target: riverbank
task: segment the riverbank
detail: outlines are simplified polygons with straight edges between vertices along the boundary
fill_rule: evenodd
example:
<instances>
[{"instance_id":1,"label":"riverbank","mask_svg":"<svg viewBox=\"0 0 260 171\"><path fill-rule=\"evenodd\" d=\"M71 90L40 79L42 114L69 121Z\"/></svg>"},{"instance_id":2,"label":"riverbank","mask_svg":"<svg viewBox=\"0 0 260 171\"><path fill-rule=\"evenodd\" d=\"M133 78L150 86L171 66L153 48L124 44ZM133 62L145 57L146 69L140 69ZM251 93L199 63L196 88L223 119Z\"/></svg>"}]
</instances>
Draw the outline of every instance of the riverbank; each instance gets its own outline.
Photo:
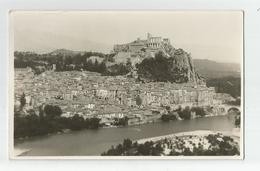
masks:
<instances>
[{"instance_id":1,"label":"riverbank","mask_svg":"<svg viewBox=\"0 0 260 171\"><path fill-rule=\"evenodd\" d=\"M20 156L24 155L30 151L30 149L26 149L14 148L12 154L13 152L13 156L16 156L14 157L19 156Z\"/></svg>"},{"instance_id":2,"label":"riverbank","mask_svg":"<svg viewBox=\"0 0 260 171\"><path fill-rule=\"evenodd\" d=\"M154 137L142 139L135 141L130 140L132 139L125 139L122 143L115 145L101 154L103 156L159 156L240 156L240 148L239 139L237 132L240 130L224 131L198 130L195 131L183 132Z\"/></svg>"},{"instance_id":3,"label":"riverbank","mask_svg":"<svg viewBox=\"0 0 260 171\"><path fill-rule=\"evenodd\" d=\"M206 136L212 134L216 134L220 133L226 136L229 136L233 138L236 142L240 144L240 130L239 128L235 128L231 131L220 131L202 130L190 131L186 132L182 132L171 134L160 136L147 138L136 140L138 144L139 143L144 143L148 141L152 141L154 142L162 140L166 138L167 139L173 139L177 137L195 136Z\"/></svg>"},{"instance_id":4,"label":"riverbank","mask_svg":"<svg viewBox=\"0 0 260 171\"><path fill-rule=\"evenodd\" d=\"M145 118L147 119L141 120L134 118L135 122L128 123L124 124L116 124L106 125L100 123L100 119L96 118L85 119L81 116L75 114L72 118L60 117L51 119L53 120L47 119L42 120L36 115L29 115L25 117L21 117L17 116L14 119L15 130L14 131L15 143L23 141L29 138L39 136L53 134L61 134L65 132L62 130L72 130L70 131L77 130L91 129L106 128L114 128L127 126L144 125L142 124L161 122L179 121L186 120L191 120L199 118L205 118L219 116L227 115L229 113L223 112L218 112L218 114L202 112L203 108L198 107L193 109L194 110L185 108L181 113L175 112L175 114L170 112L167 114L159 114L155 117ZM123 119L127 122L128 122L128 119Z\"/></svg>"},{"instance_id":5,"label":"riverbank","mask_svg":"<svg viewBox=\"0 0 260 171\"><path fill-rule=\"evenodd\" d=\"M108 149L113 145L121 143L124 139L128 138L132 140L139 140L148 138L161 136L183 132L198 130L204 130L221 131L219 132L227 131L231 131L234 126L233 119L227 116L216 116L214 117L207 117L188 120L167 122L158 122L151 124L144 124L140 125L130 126L115 128L102 128L94 130L92 129L86 129L78 131L71 131L67 133L55 134L44 136L40 136L29 138L25 140L20 143L15 144L14 149L26 149L30 152L28 152L19 156L96 156L100 154Z\"/></svg>"}]
</instances>

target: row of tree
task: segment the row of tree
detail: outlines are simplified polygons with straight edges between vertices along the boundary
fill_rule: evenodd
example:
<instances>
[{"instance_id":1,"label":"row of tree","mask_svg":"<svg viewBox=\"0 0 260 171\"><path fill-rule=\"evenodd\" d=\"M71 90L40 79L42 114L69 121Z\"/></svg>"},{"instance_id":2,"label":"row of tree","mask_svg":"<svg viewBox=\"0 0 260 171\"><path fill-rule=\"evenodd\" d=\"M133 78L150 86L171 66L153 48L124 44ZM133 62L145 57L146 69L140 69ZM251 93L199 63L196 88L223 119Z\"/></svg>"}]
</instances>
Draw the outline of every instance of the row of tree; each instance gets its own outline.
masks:
<instances>
[{"instance_id":1,"label":"row of tree","mask_svg":"<svg viewBox=\"0 0 260 171\"><path fill-rule=\"evenodd\" d=\"M54 63L56 66L56 71L69 71L76 70L80 71L83 70L101 73L103 75L125 75L131 71L131 62L129 61L125 64L119 63L121 64L114 64L108 67L107 68L106 62L114 62L114 58L112 57L116 54L105 54L94 52L86 52L83 54L66 55L56 54L42 54L19 52L15 52L14 67L17 68L23 68L30 67L33 69L34 73L39 74L43 72L44 70L48 70L52 69ZM93 56L103 59L101 63L96 60L89 60Z\"/></svg>"},{"instance_id":2,"label":"row of tree","mask_svg":"<svg viewBox=\"0 0 260 171\"><path fill-rule=\"evenodd\" d=\"M77 114L70 118L61 117L62 111L59 106L47 105L44 107L39 107L38 115L34 110L29 110L27 115L21 114L22 111L16 111L14 117L14 138L29 137L43 135L45 135L51 133L61 132L65 129L75 130L88 129L95 129L99 128L100 124L99 125L100 119L96 118L87 118L85 119L81 116L77 115Z\"/></svg>"},{"instance_id":3,"label":"row of tree","mask_svg":"<svg viewBox=\"0 0 260 171\"><path fill-rule=\"evenodd\" d=\"M182 119L185 120L190 120L192 116L192 112L194 112L197 118L198 117L203 117L207 114L204 108L202 107L192 107L186 106L183 110L180 106L178 109L171 111L169 110L171 109L167 109L167 114L163 114L161 117L161 120L165 122L167 122L177 120L178 116Z\"/></svg>"},{"instance_id":4,"label":"row of tree","mask_svg":"<svg viewBox=\"0 0 260 171\"><path fill-rule=\"evenodd\" d=\"M53 64L68 65L72 64L77 65L86 64L86 63L91 56L96 56L102 58L106 61L113 61L113 58L114 54L106 54L95 52L74 53L65 54L59 53L53 53L39 54L31 52L21 52L15 51L14 54L15 59L14 60L14 67L16 68L20 68L31 67L36 64L41 65L47 64L51 65Z\"/></svg>"}]
</instances>

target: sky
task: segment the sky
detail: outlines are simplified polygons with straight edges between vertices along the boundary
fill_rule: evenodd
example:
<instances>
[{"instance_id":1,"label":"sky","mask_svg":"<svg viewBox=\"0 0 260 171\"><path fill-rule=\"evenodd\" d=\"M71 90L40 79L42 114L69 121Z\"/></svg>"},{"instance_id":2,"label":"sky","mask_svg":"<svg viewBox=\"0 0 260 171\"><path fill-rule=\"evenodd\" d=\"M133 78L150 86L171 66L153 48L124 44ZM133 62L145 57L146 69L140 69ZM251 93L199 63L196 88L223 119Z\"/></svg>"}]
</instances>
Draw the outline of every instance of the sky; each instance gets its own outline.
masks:
<instances>
[{"instance_id":1,"label":"sky","mask_svg":"<svg viewBox=\"0 0 260 171\"><path fill-rule=\"evenodd\" d=\"M13 42L14 50L25 51L33 51L39 53L46 53L60 48L79 51L96 51L108 53L112 50L114 44L127 43L137 39L137 38L146 39L148 32L155 36L159 36L170 39L172 45L176 48L181 48L190 53L193 59L207 59L219 62L238 63L242 60L243 50L243 13L240 11L72 11L50 11L46 12L28 11L15 11L11 13L11 30L13 34L11 42Z\"/></svg>"}]
</instances>

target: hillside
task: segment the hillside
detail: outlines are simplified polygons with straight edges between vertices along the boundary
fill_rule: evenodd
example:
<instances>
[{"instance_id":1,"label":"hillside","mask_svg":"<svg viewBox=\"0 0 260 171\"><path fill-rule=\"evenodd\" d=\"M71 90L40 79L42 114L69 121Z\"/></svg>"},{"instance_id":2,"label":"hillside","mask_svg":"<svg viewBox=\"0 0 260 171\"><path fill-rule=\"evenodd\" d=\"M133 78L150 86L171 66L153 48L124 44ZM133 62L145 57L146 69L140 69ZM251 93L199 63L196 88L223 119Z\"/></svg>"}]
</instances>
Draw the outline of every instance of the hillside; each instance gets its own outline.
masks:
<instances>
[{"instance_id":1,"label":"hillside","mask_svg":"<svg viewBox=\"0 0 260 171\"><path fill-rule=\"evenodd\" d=\"M207 79L206 81L206 85L209 87L215 87L217 93L225 93L229 94L234 97L240 97L241 95L241 78L237 77L233 77L229 76L230 77L225 77L217 78Z\"/></svg>"},{"instance_id":2,"label":"hillside","mask_svg":"<svg viewBox=\"0 0 260 171\"><path fill-rule=\"evenodd\" d=\"M76 55L80 53L81 53L83 52L69 50L67 49L59 49L55 50L49 53L48 54L52 56L57 55L68 56L72 56Z\"/></svg>"},{"instance_id":3,"label":"hillside","mask_svg":"<svg viewBox=\"0 0 260 171\"><path fill-rule=\"evenodd\" d=\"M240 65L235 63L221 63L205 59L193 59L193 62L196 68L196 70L199 74L207 79L213 78L230 77L228 76L236 77L240 77Z\"/></svg>"},{"instance_id":4,"label":"hillside","mask_svg":"<svg viewBox=\"0 0 260 171\"><path fill-rule=\"evenodd\" d=\"M172 46L168 45L164 47L159 49L158 49L152 53L148 52L136 52L132 53L127 57L126 62L119 63L114 59L116 54L105 54L94 52L85 52L75 51L64 49L58 49L49 53L43 54L32 53L26 52L15 52L15 67L17 68L30 67L36 69L39 65L44 67L45 69L52 68L54 63L56 66L56 71L86 70L94 72L98 72L104 75L110 75L114 76L119 75L123 75L127 74L136 69L137 69L138 78L143 81L155 81L174 82L178 83L189 82L198 82L200 79L199 75L196 73L195 68L193 64L191 56L185 51L181 49L174 49ZM89 60L95 57L100 59L100 61L96 60ZM135 64L134 60L139 59Z\"/></svg>"},{"instance_id":5,"label":"hillside","mask_svg":"<svg viewBox=\"0 0 260 171\"><path fill-rule=\"evenodd\" d=\"M141 63L137 65L137 71L139 78L145 81L154 81L173 82L177 83L192 82L199 82L200 79L198 75L195 70L195 68L193 64L191 56L188 53L181 49L177 49L173 51L160 51L156 53L154 58L150 57L151 58L145 58Z\"/></svg>"}]
</instances>

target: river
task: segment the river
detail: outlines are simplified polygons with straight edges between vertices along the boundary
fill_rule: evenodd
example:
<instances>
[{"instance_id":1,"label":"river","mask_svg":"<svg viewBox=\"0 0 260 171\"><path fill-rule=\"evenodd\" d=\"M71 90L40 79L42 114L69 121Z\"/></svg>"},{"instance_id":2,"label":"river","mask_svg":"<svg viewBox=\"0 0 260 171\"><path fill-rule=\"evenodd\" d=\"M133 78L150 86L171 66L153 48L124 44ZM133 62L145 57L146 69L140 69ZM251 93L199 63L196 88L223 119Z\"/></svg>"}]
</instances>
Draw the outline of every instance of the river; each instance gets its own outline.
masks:
<instances>
[{"instance_id":1,"label":"river","mask_svg":"<svg viewBox=\"0 0 260 171\"><path fill-rule=\"evenodd\" d=\"M175 121L166 123L161 122L141 125L131 126L119 128L101 128L97 130L89 130L73 131L68 133L51 135L39 137L35 137L27 140L21 143L15 145L15 149L28 149L29 151L21 155L28 156L78 156L99 155L111 147L111 145L116 145L122 142L124 138L129 138L135 140L151 137L160 136L174 133L198 130L228 131L231 131L234 126L234 121L232 117L228 115L224 116L216 116L212 117L200 118L190 120L180 121Z\"/></svg>"}]
</instances>

